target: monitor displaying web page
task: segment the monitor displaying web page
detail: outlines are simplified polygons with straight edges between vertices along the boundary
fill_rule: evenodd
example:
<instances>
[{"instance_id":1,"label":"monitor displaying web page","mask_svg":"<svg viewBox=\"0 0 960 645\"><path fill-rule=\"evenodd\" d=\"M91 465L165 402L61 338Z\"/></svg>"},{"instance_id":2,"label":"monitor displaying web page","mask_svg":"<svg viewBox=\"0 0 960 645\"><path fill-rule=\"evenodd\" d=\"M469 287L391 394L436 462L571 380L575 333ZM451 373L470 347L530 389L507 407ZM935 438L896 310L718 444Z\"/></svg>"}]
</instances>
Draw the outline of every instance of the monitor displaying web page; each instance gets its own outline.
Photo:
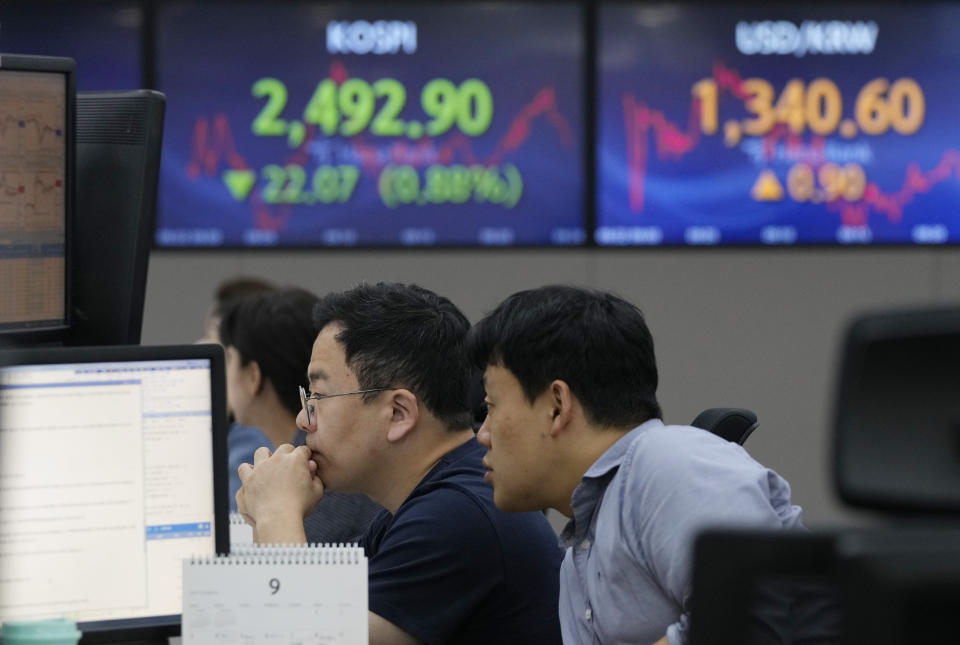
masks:
<instances>
[{"instance_id":1,"label":"monitor displaying web page","mask_svg":"<svg viewBox=\"0 0 960 645\"><path fill-rule=\"evenodd\" d=\"M72 129L74 104L73 61L69 59L4 55L0 72L0 276L0 334L23 334L65 328L69 320L67 271L68 223L71 211L70 186L73 174L73 149Z\"/></svg>"},{"instance_id":2,"label":"monitor displaying web page","mask_svg":"<svg viewBox=\"0 0 960 645\"><path fill-rule=\"evenodd\" d=\"M0 621L65 616L81 622L157 618L181 613L181 562L184 557L226 551L225 464L222 350L214 345L173 348L130 347L35 350L0 357Z\"/></svg>"}]
</instances>

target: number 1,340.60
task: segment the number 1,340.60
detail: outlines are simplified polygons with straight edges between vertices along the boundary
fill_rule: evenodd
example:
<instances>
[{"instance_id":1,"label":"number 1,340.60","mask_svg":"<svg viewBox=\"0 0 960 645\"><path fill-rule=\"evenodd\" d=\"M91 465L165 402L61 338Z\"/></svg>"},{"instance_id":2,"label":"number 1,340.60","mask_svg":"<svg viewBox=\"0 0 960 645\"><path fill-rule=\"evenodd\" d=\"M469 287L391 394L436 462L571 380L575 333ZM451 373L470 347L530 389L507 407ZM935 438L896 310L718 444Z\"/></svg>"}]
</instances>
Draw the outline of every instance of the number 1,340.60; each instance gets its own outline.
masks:
<instances>
[{"instance_id":1,"label":"number 1,340.60","mask_svg":"<svg viewBox=\"0 0 960 645\"><path fill-rule=\"evenodd\" d=\"M740 121L731 120L724 124L725 133L734 145L738 137L729 137L730 130L750 136L766 135L778 123L786 124L796 135L808 128L816 135L828 136L840 129L841 136L852 138L858 131L870 135L881 135L892 129L903 136L913 134L922 126L925 116L925 97L918 83L912 79L904 77L890 83L886 78L877 78L865 84L859 92L855 101L853 118L842 122L843 102L840 91L832 80L818 77L806 85L800 78L788 81L778 98L771 83L758 77L743 80L741 88L745 97L744 104L751 117ZM719 126L719 89L715 79L709 78L696 82L691 89L693 96L699 103L701 132L708 135L716 134Z\"/></svg>"}]
</instances>

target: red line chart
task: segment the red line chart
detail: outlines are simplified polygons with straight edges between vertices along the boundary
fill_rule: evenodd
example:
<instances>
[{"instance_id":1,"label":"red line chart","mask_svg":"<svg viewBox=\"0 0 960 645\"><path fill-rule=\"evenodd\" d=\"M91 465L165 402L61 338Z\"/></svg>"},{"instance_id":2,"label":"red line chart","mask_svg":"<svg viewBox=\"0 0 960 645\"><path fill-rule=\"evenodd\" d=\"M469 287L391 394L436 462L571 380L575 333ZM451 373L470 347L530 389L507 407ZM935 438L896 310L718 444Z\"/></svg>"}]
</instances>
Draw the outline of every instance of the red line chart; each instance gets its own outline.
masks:
<instances>
[{"instance_id":1,"label":"red line chart","mask_svg":"<svg viewBox=\"0 0 960 645\"><path fill-rule=\"evenodd\" d=\"M950 148L944 152L936 166L925 172L915 160L908 163L903 183L897 191L885 194L875 182L868 182L862 201L854 203L838 200L843 224L849 226L866 226L871 212L877 212L887 217L889 222L896 223L901 221L904 208L915 200L917 195L928 193L934 186L954 178L960 180L960 151Z\"/></svg>"}]
</instances>

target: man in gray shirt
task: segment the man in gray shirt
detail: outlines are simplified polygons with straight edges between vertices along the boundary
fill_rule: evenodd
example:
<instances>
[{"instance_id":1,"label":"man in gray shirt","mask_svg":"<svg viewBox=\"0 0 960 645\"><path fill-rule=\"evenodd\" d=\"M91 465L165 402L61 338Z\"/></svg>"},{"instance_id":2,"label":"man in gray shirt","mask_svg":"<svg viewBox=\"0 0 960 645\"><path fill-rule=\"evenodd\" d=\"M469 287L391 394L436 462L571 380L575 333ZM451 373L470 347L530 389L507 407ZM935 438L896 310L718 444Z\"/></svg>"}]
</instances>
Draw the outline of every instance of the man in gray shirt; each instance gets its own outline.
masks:
<instances>
[{"instance_id":1,"label":"man in gray shirt","mask_svg":"<svg viewBox=\"0 0 960 645\"><path fill-rule=\"evenodd\" d=\"M651 335L638 308L611 294L555 285L519 293L509 297L471 331L468 346L472 361L485 371L487 416L477 438L488 450L483 462L499 508L516 512L553 507L571 519L561 538L567 552L562 564L559 609L563 639L566 644L627 643L681 645L687 641L693 540L702 528L721 526L801 528L800 508L790 503L790 487L780 476L753 460L741 447L692 426L664 426L656 396L658 378Z\"/></svg>"}]
</instances>

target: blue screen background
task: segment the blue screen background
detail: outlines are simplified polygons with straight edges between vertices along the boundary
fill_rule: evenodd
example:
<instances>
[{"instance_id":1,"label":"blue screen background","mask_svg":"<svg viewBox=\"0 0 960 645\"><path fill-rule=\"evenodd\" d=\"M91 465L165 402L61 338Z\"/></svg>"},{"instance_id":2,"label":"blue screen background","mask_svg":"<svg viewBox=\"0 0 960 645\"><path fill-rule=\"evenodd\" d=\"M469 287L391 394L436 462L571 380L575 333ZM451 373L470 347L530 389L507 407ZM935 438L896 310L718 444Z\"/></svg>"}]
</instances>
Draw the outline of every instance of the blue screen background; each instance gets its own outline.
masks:
<instances>
[{"instance_id":1,"label":"blue screen background","mask_svg":"<svg viewBox=\"0 0 960 645\"><path fill-rule=\"evenodd\" d=\"M132 4L19 2L0 2L0 51L9 53L72 57L76 62L77 91L118 90L142 88L141 69L141 27L143 18L140 6Z\"/></svg>"},{"instance_id":2,"label":"blue screen background","mask_svg":"<svg viewBox=\"0 0 960 645\"><path fill-rule=\"evenodd\" d=\"M597 239L599 244L676 243L760 244L767 233L788 232L780 243L830 244L848 240L845 231L860 243L957 242L960 238L960 121L957 117L960 94L956 73L960 59L960 7L944 5L812 5L804 11L783 8L608 4L602 7L599 23L599 90L597 158ZM846 140L837 133L816 139L807 129L800 137L799 146L824 146L827 161L848 162L847 154L860 155L872 198L849 204L842 199L819 203L793 201L788 194L782 201L754 201L749 193L763 170L772 170L787 193L787 174L794 161L764 152L764 137L745 137L737 148L724 145L723 125L726 120L748 117L743 100L721 90L718 134L704 136L692 116L692 85L711 76L717 64L743 78L760 77L773 84L775 102L790 79L829 78L839 87L843 100L843 119L852 118L858 91L871 79L912 77L925 94L926 114L922 127L914 134L859 135ZM875 49L869 54L745 55L738 50L735 40L736 23L740 21L874 21L879 28ZM633 147L628 146L628 123L647 124ZM787 142L768 137L767 145L782 151ZM640 242L623 232L641 228ZM659 140L657 132L676 135Z\"/></svg>"},{"instance_id":3,"label":"blue screen background","mask_svg":"<svg viewBox=\"0 0 960 645\"><path fill-rule=\"evenodd\" d=\"M513 5L445 4L361 6L282 4L161 5L158 10L158 85L168 98L161 177L157 241L160 246L246 246L377 245L576 244L584 240L583 211L582 73L583 47L580 9L575 5ZM378 176L386 162L357 163L357 151L372 150L386 158L417 143L405 137L375 137L367 129L353 137L319 135L293 150L284 137L254 136L250 125L267 100L252 96L251 87L259 78L272 77L282 81L289 92L282 119L299 119L319 81L339 75L372 81L394 77L406 86L407 98L400 119L427 120L420 107L420 90L429 79L448 78L455 84L477 77L490 87L494 105L492 124L480 137L467 137L455 129L420 143L429 151L448 151L441 160L412 163L422 172L429 163L514 165L523 177L523 195L514 208L478 202L385 206L378 192ZM358 163L362 173L347 203L278 205L263 203L264 165L299 163L309 175L320 164ZM417 26L417 51L412 54L330 54L326 48L326 24L332 20L413 20ZM257 182L245 199L234 199L223 180L223 171L244 167L257 172Z\"/></svg>"}]
</instances>

